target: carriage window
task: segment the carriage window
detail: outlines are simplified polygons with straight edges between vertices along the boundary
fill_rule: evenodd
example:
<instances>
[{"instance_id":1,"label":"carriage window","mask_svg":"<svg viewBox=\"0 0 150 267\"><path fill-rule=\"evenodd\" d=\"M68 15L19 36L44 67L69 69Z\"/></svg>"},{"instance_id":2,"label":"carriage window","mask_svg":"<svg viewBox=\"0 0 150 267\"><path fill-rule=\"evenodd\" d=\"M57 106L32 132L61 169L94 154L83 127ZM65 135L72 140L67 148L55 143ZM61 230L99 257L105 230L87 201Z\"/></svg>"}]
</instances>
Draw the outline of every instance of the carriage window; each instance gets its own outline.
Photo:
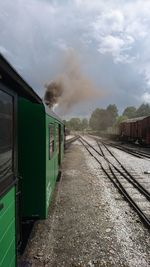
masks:
<instances>
[{"instance_id":1,"label":"carriage window","mask_svg":"<svg viewBox=\"0 0 150 267\"><path fill-rule=\"evenodd\" d=\"M0 181L8 177L8 176L12 175L13 171L13 97L6 93L1 90L0 91Z\"/></svg>"},{"instance_id":2,"label":"carriage window","mask_svg":"<svg viewBox=\"0 0 150 267\"><path fill-rule=\"evenodd\" d=\"M59 150L59 128L57 124L56 129L56 148L58 152Z\"/></svg>"},{"instance_id":3,"label":"carriage window","mask_svg":"<svg viewBox=\"0 0 150 267\"><path fill-rule=\"evenodd\" d=\"M54 125L53 124L49 124L49 160L52 159L54 151Z\"/></svg>"}]
</instances>

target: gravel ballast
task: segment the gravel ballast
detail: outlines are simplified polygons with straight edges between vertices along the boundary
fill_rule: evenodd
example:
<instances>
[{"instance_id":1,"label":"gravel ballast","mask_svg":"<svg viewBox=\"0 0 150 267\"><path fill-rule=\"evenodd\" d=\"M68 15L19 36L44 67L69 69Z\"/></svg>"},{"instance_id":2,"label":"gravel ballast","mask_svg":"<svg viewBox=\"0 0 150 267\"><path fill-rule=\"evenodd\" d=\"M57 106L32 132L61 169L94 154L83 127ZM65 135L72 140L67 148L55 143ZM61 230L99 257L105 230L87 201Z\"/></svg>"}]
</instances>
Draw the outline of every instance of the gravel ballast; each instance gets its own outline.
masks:
<instances>
[{"instance_id":1,"label":"gravel ballast","mask_svg":"<svg viewBox=\"0 0 150 267\"><path fill-rule=\"evenodd\" d=\"M92 158L78 140L70 146L66 153L62 168L62 177L57 186L49 212L48 220L37 222L32 233L27 247L22 259L22 266L43 267L41 266L54 267L101 267L105 266L110 267L126 266L133 267L146 267L150 266L150 258L149 254L150 248L150 238L149 231L143 225L138 217L110 182L105 176L96 161Z\"/></svg>"}]
</instances>

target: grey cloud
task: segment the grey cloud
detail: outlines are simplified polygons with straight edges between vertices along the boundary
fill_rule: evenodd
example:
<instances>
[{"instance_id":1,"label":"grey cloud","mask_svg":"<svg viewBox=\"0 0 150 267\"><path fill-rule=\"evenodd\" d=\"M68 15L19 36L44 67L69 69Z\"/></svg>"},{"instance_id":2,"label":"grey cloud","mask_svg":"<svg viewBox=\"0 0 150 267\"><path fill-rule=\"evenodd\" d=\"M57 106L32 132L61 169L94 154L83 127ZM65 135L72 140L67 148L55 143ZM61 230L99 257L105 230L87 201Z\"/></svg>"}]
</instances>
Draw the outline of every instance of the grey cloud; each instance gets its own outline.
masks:
<instances>
[{"instance_id":1,"label":"grey cloud","mask_svg":"<svg viewBox=\"0 0 150 267\"><path fill-rule=\"evenodd\" d=\"M97 106L105 106L110 103L116 103L121 111L126 105L131 104L139 105L143 95L146 93L148 97L150 90L150 65L149 61L150 23L148 11L150 4L141 0L134 1L116 0L99 1L99 0L88 1L78 0L70 1L14 0L15 1L6 0L0 2L0 50L14 66L19 72L34 88L38 92L40 96L44 96L44 84L53 79L61 73L64 54L68 49L72 48L78 53L81 64L81 68L89 77L96 86L106 88L108 93L106 98L98 101L78 106L72 109L72 114L89 114L90 110Z\"/></svg>"}]
</instances>

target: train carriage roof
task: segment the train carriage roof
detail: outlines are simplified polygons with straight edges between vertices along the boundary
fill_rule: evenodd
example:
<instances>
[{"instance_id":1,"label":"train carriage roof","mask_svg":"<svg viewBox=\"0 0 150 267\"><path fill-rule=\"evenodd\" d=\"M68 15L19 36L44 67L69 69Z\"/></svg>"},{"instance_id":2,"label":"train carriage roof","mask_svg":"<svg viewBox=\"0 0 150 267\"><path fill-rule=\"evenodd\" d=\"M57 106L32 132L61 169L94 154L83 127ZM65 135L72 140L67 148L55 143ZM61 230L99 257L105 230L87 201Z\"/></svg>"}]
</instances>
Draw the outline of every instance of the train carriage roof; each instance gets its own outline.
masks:
<instances>
[{"instance_id":1,"label":"train carriage roof","mask_svg":"<svg viewBox=\"0 0 150 267\"><path fill-rule=\"evenodd\" d=\"M0 81L1 81L5 84L11 88L19 95L29 99L34 102L38 103L42 103L42 101L41 99L36 93L28 84L16 71L4 57L0 52Z\"/></svg>"},{"instance_id":2,"label":"train carriage roof","mask_svg":"<svg viewBox=\"0 0 150 267\"><path fill-rule=\"evenodd\" d=\"M124 121L121 122L123 123L128 123L140 121L150 116L140 116L142 117L138 117L124 120Z\"/></svg>"},{"instance_id":3,"label":"train carriage roof","mask_svg":"<svg viewBox=\"0 0 150 267\"><path fill-rule=\"evenodd\" d=\"M50 116L61 122L63 124L64 124L63 120L56 114L51 110L53 109L51 109L43 102L45 109L45 113Z\"/></svg>"},{"instance_id":4,"label":"train carriage roof","mask_svg":"<svg viewBox=\"0 0 150 267\"><path fill-rule=\"evenodd\" d=\"M42 100L38 95L31 87L16 71L4 57L0 52L0 81L5 84L9 87L13 89L17 94L26 98L36 103L43 104L45 108L45 113L63 123L63 122L60 117L51 110Z\"/></svg>"}]
</instances>

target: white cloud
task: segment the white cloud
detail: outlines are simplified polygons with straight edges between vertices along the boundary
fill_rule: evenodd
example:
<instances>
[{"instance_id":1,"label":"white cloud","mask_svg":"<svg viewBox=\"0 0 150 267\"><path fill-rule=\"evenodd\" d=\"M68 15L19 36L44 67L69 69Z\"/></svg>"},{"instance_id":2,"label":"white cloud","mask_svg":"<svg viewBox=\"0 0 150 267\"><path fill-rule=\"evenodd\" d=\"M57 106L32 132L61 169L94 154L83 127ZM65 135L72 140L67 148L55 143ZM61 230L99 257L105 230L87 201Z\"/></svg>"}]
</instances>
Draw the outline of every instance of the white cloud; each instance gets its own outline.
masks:
<instances>
[{"instance_id":1,"label":"white cloud","mask_svg":"<svg viewBox=\"0 0 150 267\"><path fill-rule=\"evenodd\" d=\"M55 43L54 41L54 45L55 45L61 50L65 52L67 52L71 47L68 45L67 44L63 39L58 39Z\"/></svg>"},{"instance_id":2,"label":"white cloud","mask_svg":"<svg viewBox=\"0 0 150 267\"><path fill-rule=\"evenodd\" d=\"M92 0L74 0L74 2L77 7L77 8L84 9L85 14L86 12L97 11L98 9L100 10L104 7L106 6L105 1L94 0L90 1Z\"/></svg>"},{"instance_id":3,"label":"white cloud","mask_svg":"<svg viewBox=\"0 0 150 267\"><path fill-rule=\"evenodd\" d=\"M150 103L150 92L145 92L142 97L142 101L146 103Z\"/></svg>"},{"instance_id":4,"label":"white cloud","mask_svg":"<svg viewBox=\"0 0 150 267\"><path fill-rule=\"evenodd\" d=\"M100 46L98 50L99 51L102 53L110 52L114 55L119 52L124 45L124 41L121 38L112 36L113 35L108 35L104 37L101 37L100 40L100 44L99 44Z\"/></svg>"},{"instance_id":5,"label":"white cloud","mask_svg":"<svg viewBox=\"0 0 150 267\"><path fill-rule=\"evenodd\" d=\"M99 37L99 46L98 51L103 54L107 53L111 53L114 58L114 62L130 63L134 61L135 59L135 57L131 56L129 56L127 52L130 50L131 50L131 46L134 42L134 39L130 36L125 36L127 37L119 36L121 37L111 35L107 35L104 37Z\"/></svg>"},{"instance_id":6,"label":"white cloud","mask_svg":"<svg viewBox=\"0 0 150 267\"><path fill-rule=\"evenodd\" d=\"M124 17L121 11L117 10L111 10L111 11L104 13L103 11L101 15L97 17L95 22L93 22L93 27L96 33L100 34L98 35L111 34L113 32L122 32L124 27Z\"/></svg>"},{"instance_id":7,"label":"white cloud","mask_svg":"<svg viewBox=\"0 0 150 267\"><path fill-rule=\"evenodd\" d=\"M111 0L104 1L94 0L79 0L69 1L67 5L56 1L48 2L49 1L31 0L23 1L15 0L15 4L11 4L10 0L6 0L0 4L1 9L0 18L1 25L5 24L7 28L1 27L1 38L8 38L8 35L17 41L20 46L23 46L24 41L32 50L37 49L38 52L40 44L48 42L57 43L57 48L66 51L68 42L67 38L73 37L75 31L79 32L78 40L75 41L90 46L93 41L96 42L97 47L97 51L103 54L107 53L111 53L114 59L114 62L121 62L126 63L135 61L136 55L132 56L132 49L134 44L143 38L149 38L149 14L148 10L150 6L150 2L139 0L132 2L127 1ZM36 52L32 51L33 56L36 58ZM40 35L40 41L35 39ZM9 21L7 18L9 15Z\"/></svg>"},{"instance_id":8,"label":"white cloud","mask_svg":"<svg viewBox=\"0 0 150 267\"><path fill-rule=\"evenodd\" d=\"M126 28L126 33L132 35L133 38L138 39L138 38L142 39L146 37L147 37L149 31L148 29L148 25L145 25L145 23L139 20L140 21L134 20L136 21L132 21L131 24L129 23Z\"/></svg>"},{"instance_id":9,"label":"white cloud","mask_svg":"<svg viewBox=\"0 0 150 267\"><path fill-rule=\"evenodd\" d=\"M6 56L10 53L9 52L5 47L1 46L0 47L0 53Z\"/></svg>"},{"instance_id":10,"label":"white cloud","mask_svg":"<svg viewBox=\"0 0 150 267\"><path fill-rule=\"evenodd\" d=\"M123 60L130 57L129 56L125 51L129 50L133 47L130 46L134 43L135 39L133 35L132 37L132 30L131 32L126 30L127 24L127 19L123 9L122 10L116 9L108 9L107 11L102 13L92 24L93 30L92 34L98 44L98 51L101 53L112 53L115 62L118 61L118 55L120 63L121 61L127 63L127 62Z\"/></svg>"},{"instance_id":11,"label":"white cloud","mask_svg":"<svg viewBox=\"0 0 150 267\"><path fill-rule=\"evenodd\" d=\"M142 68L141 66L140 72L143 73L144 76L147 83L148 87L150 87L150 64L149 63L145 63L145 65L144 63Z\"/></svg>"},{"instance_id":12,"label":"white cloud","mask_svg":"<svg viewBox=\"0 0 150 267\"><path fill-rule=\"evenodd\" d=\"M147 83L147 87L150 87L150 18L149 14L150 6L150 1L137 0L133 1L119 0L76 0L72 1L68 0L64 1L54 0L56 1L38 0L6 0L0 2L0 51L11 60L16 67L19 65L23 75L25 72L34 82L41 79L52 79L46 76L44 69L46 68L48 73L53 76L57 71L57 67L54 62L59 62L60 53L64 53L71 48L79 51L82 63L87 57L87 64L83 63L91 69L91 59L95 57L97 61L97 66L93 64L94 71L99 76L97 69L101 64L101 60L103 60L106 69L111 67L107 65L108 56L115 65L114 69L110 71L112 73L117 65L129 67L134 80L140 80ZM39 89L43 83L39 82ZM122 73L123 77L127 73ZM35 70L35 76L32 74ZM140 95L143 94L141 89Z\"/></svg>"}]
</instances>

